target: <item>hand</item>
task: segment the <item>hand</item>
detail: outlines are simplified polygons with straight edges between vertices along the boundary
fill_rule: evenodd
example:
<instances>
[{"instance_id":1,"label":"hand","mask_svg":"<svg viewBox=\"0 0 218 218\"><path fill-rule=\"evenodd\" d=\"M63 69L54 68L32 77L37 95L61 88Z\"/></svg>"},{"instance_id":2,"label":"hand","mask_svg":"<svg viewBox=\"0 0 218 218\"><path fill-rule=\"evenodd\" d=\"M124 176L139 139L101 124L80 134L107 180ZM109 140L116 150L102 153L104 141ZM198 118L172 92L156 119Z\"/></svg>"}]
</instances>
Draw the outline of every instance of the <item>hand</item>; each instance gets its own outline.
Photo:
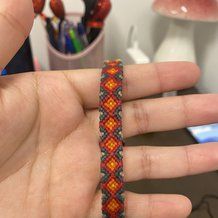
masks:
<instances>
[{"instance_id":1,"label":"hand","mask_svg":"<svg viewBox=\"0 0 218 218\"><path fill-rule=\"evenodd\" d=\"M98 125L98 97L100 78L100 70L79 70L66 72L48 72L30 73L5 77L0 78L0 197L0 218L40 218L55 217L60 218L85 217L96 218L101 217L101 193L97 189L100 179L100 157ZM144 100L135 100L143 97L167 91L191 87L195 84L199 76L199 70L194 64L178 62L132 66L125 67L123 114L123 133L126 138L143 133L170 130L196 125L218 122L218 95L200 95ZM138 147L124 147L124 168L126 181L134 181L142 179L172 178L186 176L216 170L218 166L218 150L217 143L211 143L200 145L192 145L181 147L152 147L142 145ZM0 42L0 66L4 67L22 43L30 30L33 19L33 12L30 0L17 0L16 4L23 6L17 8L13 0L1 0L0 27L1 31ZM191 203L186 197L177 195L142 195L126 192L126 217L135 217L176 218L187 217L191 210Z\"/></svg>"}]
</instances>

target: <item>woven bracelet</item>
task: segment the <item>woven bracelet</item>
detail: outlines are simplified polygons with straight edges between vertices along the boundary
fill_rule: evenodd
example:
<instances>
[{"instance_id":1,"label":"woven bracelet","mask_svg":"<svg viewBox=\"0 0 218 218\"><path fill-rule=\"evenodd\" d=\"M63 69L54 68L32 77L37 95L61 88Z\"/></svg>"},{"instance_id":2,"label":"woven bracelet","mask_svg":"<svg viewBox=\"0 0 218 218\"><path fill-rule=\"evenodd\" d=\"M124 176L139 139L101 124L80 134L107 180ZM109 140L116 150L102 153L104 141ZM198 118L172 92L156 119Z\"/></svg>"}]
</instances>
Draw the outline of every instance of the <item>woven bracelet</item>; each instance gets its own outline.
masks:
<instances>
[{"instance_id":1,"label":"woven bracelet","mask_svg":"<svg viewBox=\"0 0 218 218\"><path fill-rule=\"evenodd\" d=\"M102 73L100 89L100 122L99 126L100 130L100 146L102 155L101 158L101 172L102 176L101 180L102 200L102 216L106 218L117 218L124 217L124 196L123 161L123 150L122 121L122 92L123 70L123 65L120 59L115 61L106 61L103 68Z\"/></svg>"}]
</instances>

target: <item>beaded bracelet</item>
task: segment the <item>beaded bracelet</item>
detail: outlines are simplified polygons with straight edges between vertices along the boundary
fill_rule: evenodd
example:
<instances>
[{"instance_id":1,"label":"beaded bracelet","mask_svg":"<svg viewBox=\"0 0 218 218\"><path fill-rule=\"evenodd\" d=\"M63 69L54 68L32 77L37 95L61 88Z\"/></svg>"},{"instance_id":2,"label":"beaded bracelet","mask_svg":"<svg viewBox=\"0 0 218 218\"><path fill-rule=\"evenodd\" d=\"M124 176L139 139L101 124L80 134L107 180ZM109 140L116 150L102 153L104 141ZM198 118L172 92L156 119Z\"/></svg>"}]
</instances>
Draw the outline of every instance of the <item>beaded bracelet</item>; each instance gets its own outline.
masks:
<instances>
[{"instance_id":1,"label":"beaded bracelet","mask_svg":"<svg viewBox=\"0 0 218 218\"><path fill-rule=\"evenodd\" d=\"M100 146L102 155L101 158L101 172L102 176L101 180L102 200L102 213L103 217L110 218L124 217L124 196L123 161L123 150L122 121L122 91L123 69L123 65L120 59L115 61L106 61L103 68L102 73L100 89L100 121L99 125L100 131Z\"/></svg>"}]
</instances>

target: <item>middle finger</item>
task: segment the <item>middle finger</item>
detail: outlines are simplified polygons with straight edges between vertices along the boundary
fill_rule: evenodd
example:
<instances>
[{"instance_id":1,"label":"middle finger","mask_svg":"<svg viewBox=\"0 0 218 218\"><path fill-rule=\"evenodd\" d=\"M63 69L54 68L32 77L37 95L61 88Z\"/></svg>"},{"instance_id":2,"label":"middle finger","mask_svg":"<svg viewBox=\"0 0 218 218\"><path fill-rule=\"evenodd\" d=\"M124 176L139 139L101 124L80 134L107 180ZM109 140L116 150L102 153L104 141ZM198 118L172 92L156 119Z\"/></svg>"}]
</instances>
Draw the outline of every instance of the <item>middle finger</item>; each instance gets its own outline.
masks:
<instances>
[{"instance_id":1,"label":"middle finger","mask_svg":"<svg viewBox=\"0 0 218 218\"><path fill-rule=\"evenodd\" d=\"M201 125L218 122L218 94L209 94L207 95L196 95L182 96L163 98L155 99L151 99L141 100L129 102L123 104L123 134L125 138L133 136L150 132L165 131L173 130L182 128L190 126ZM87 115L91 120L95 127L96 133L99 134L99 114L98 110L94 110L87 113Z\"/></svg>"}]
</instances>

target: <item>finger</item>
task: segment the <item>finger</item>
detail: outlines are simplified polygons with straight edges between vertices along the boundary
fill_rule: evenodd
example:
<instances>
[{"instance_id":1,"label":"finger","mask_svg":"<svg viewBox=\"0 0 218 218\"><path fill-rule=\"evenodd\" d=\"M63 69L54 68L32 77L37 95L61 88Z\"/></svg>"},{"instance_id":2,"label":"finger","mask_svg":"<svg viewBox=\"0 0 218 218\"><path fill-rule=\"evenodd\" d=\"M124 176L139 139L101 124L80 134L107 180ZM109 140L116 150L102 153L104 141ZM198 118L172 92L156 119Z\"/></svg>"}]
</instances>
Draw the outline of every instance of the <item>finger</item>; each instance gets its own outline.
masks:
<instances>
[{"instance_id":1,"label":"finger","mask_svg":"<svg viewBox=\"0 0 218 218\"><path fill-rule=\"evenodd\" d=\"M192 86L198 81L200 69L195 65L191 63L187 62L170 62L168 63L151 64L137 65L127 66L124 68L123 95L123 100L125 101L135 99L168 91L184 89ZM75 88L78 92L86 108L97 108L99 101L99 92L100 82L101 70L89 70L87 73L87 70L81 70L74 73L66 73L67 77L73 82Z\"/></svg>"},{"instance_id":2,"label":"finger","mask_svg":"<svg viewBox=\"0 0 218 218\"><path fill-rule=\"evenodd\" d=\"M139 218L167 218L171 217L176 218L187 217L190 215L191 211L191 204L190 200L183 196L177 195L142 195L138 194L130 193L127 192L126 197L126 201L125 208L127 217L132 218L138 217Z\"/></svg>"},{"instance_id":3,"label":"finger","mask_svg":"<svg viewBox=\"0 0 218 218\"><path fill-rule=\"evenodd\" d=\"M142 179L149 179L172 178L181 177L203 173L216 170L218 169L218 143L208 143L210 144L195 145L176 147L147 147L143 146L137 147L125 147L124 152L124 163L125 181L136 181Z\"/></svg>"},{"instance_id":4,"label":"finger","mask_svg":"<svg viewBox=\"0 0 218 218\"><path fill-rule=\"evenodd\" d=\"M191 210L191 201L184 196L176 195L162 195L158 194L154 195L142 195L129 192L125 192L125 217L130 218L167 218L171 217L176 218L189 217ZM96 198L93 205L94 205L92 209L89 218L94 217L98 218L102 217L101 210L101 194L99 193Z\"/></svg>"},{"instance_id":5,"label":"finger","mask_svg":"<svg viewBox=\"0 0 218 218\"><path fill-rule=\"evenodd\" d=\"M1 31L0 42L0 72L15 54L21 46L29 34L32 24L34 16L33 9L32 1L30 0L1 0L0 9L0 27Z\"/></svg>"},{"instance_id":6,"label":"finger","mask_svg":"<svg viewBox=\"0 0 218 218\"><path fill-rule=\"evenodd\" d=\"M124 129L123 131L125 136L128 137L149 132L164 131L179 129L186 127L214 123L218 121L218 95L214 94L210 94L206 95L193 95L173 97L156 99L148 100L143 100L132 102L126 103L123 108L123 123Z\"/></svg>"},{"instance_id":7,"label":"finger","mask_svg":"<svg viewBox=\"0 0 218 218\"><path fill-rule=\"evenodd\" d=\"M206 95L193 95L172 97L155 99L137 100L139 101L128 102L123 104L123 133L124 137L129 137L142 134L149 132L163 131L167 131L171 130L178 129L190 126L201 125L218 122L218 94L208 94ZM99 112L96 110L87 113L95 127L96 132L99 133Z\"/></svg>"}]
</instances>

